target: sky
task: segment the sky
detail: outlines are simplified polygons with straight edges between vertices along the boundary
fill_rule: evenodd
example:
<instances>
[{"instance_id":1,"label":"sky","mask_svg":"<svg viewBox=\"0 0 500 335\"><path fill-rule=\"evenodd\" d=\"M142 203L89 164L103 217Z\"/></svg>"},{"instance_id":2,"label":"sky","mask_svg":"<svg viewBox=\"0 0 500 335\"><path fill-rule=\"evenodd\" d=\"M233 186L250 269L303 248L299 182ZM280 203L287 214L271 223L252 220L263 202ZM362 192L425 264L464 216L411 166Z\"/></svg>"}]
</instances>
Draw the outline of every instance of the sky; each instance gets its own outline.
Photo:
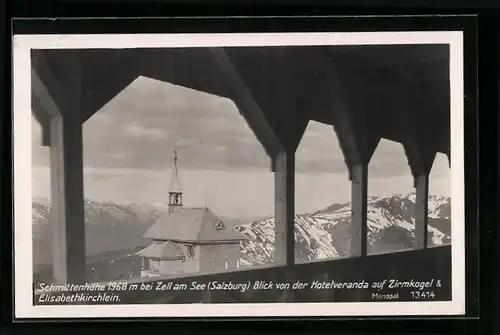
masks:
<instances>
[{"instance_id":1,"label":"sky","mask_svg":"<svg viewBox=\"0 0 500 335\"><path fill-rule=\"evenodd\" d=\"M231 100L143 77L139 77L84 124L84 190L86 198L116 202L167 203L174 149L178 150L180 173L184 194L184 206L208 206L220 216L251 219L272 215L274 211L274 178L270 168L270 161L262 147ZM310 121L296 154L296 211L300 213L315 211L335 203L349 202L350 198L350 184L344 160L333 127ZM413 191L413 182L402 145L388 140L381 140L370 163L368 191L370 196L388 196L396 193L405 194ZM34 196L50 198L49 148L41 146L41 129L36 120L32 117L32 159L33 169L32 190ZM447 156L438 154L434 163L430 179L430 194L450 196L450 176Z\"/></svg>"}]
</instances>

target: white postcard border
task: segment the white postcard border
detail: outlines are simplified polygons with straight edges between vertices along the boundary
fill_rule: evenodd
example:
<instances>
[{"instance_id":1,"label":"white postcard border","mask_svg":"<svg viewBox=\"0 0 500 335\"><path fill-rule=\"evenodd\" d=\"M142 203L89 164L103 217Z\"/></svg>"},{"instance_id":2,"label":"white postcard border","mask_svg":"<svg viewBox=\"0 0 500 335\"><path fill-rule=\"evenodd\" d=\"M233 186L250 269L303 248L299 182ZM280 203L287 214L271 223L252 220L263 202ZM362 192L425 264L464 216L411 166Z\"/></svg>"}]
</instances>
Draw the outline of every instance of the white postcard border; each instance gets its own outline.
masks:
<instances>
[{"instance_id":1,"label":"white postcard border","mask_svg":"<svg viewBox=\"0 0 500 335\"><path fill-rule=\"evenodd\" d=\"M44 318L161 317L221 317L238 316L243 317L266 316L387 316L410 315L465 315L465 219L464 138L464 88L463 31L437 31L432 32L381 32L359 33L283 33L215 34L110 34L88 35L14 35L13 40L13 107L14 167L14 247L15 317L20 318ZM391 45L395 44L450 44L451 140L451 200L452 216L451 220L452 276L452 300L447 302L381 302L323 303L195 304L186 304L62 306L33 306L32 243L32 224L31 155L31 74L30 49L123 48L246 46L365 45Z\"/></svg>"}]
</instances>

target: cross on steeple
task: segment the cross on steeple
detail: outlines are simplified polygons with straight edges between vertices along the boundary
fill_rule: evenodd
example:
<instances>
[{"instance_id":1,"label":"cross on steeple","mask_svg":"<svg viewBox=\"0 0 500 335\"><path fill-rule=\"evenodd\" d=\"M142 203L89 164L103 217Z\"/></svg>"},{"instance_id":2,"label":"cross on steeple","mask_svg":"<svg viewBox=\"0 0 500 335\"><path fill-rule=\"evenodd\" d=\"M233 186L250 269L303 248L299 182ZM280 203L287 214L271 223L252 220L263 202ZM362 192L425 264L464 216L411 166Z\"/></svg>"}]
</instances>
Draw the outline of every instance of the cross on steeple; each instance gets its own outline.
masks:
<instances>
[{"instance_id":1,"label":"cross on steeple","mask_svg":"<svg viewBox=\"0 0 500 335\"><path fill-rule=\"evenodd\" d=\"M174 163L172 171L172 176L170 184L169 197L169 212L173 214L175 207L183 207L182 200L182 194L183 194L179 175L177 150L174 150Z\"/></svg>"}]
</instances>

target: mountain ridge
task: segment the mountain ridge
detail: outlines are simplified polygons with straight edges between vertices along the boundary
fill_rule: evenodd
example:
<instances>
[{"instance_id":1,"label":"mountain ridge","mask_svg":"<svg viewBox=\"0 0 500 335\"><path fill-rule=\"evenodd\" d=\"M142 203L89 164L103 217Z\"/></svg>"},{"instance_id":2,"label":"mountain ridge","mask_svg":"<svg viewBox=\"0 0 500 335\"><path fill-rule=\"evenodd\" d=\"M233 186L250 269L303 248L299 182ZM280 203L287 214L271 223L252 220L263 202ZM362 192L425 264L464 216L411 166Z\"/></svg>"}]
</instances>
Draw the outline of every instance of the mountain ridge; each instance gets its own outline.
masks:
<instances>
[{"instance_id":1,"label":"mountain ridge","mask_svg":"<svg viewBox=\"0 0 500 335\"><path fill-rule=\"evenodd\" d=\"M350 244L349 228L351 217L351 202L341 204L334 204L310 213L295 215L296 262L307 261L349 256ZM406 195L396 194L389 197L369 197L368 202L368 252L372 254L412 249L414 241L415 218L413 214L415 207L415 194L413 192ZM245 241L242 250L242 259L247 263L269 264L273 262L274 242L274 217L241 225L236 227L239 231L249 237L249 241ZM433 246L447 244L451 242L450 232L451 228L450 215L450 198L431 195L429 199L429 210L428 245Z\"/></svg>"},{"instance_id":2,"label":"mountain ridge","mask_svg":"<svg viewBox=\"0 0 500 335\"><path fill-rule=\"evenodd\" d=\"M159 217L167 212L168 207L161 204L118 203L85 199L86 246L88 258L96 260L100 255L117 253L121 263L126 267L126 261L120 253L134 255L128 252L150 243L141 236ZM351 202L328 205L316 211L295 215L296 262L303 262L349 256L350 244L349 230L351 215ZM414 239L414 221L415 193L405 194L397 194L387 197L370 197L368 203L368 253L392 252L412 248ZM241 242L241 265L247 266L273 264L274 260L274 217L266 218L249 222L221 217L222 220L230 221L230 226L247 236L249 240ZM48 223L50 208L49 202L39 198L34 198L32 203L33 213L33 252L35 272L51 263L51 235ZM449 244L451 240L451 227L450 220L451 210L449 198L431 195L429 199L429 227L428 240L430 246ZM140 263L133 259L135 266ZM126 274L126 276L134 276L137 274ZM101 264L109 264L103 260Z\"/></svg>"}]
</instances>

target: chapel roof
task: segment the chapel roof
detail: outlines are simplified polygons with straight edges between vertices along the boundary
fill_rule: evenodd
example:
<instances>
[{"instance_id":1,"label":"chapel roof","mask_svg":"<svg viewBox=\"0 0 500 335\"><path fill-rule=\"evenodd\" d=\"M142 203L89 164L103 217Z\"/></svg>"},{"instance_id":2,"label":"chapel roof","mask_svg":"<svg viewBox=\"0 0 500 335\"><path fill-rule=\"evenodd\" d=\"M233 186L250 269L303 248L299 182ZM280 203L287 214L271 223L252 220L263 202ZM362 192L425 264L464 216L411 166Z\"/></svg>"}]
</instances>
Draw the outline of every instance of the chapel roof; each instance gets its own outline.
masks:
<instances>
[{"instance_id":1,"label":"chapel roof","mask_svg":"<svg viewBox=\"0 0 500 335\"><path fill-rule=\"evenodd\" d=\"M144 238L159 240L168 240L191 243L204 243L225 242L236 243L242 240L248 240L245 236L236 230L233 226L227 225L222 221L208 208L189 208L179 207L173 213L169 213L159 217L156 223L144 234Z\"/></svg>"},{"instance_id":2,"label":"chapel roof","mask_svg":"<svg viewBox=\"0 0 500 335\"><path fill-rule=\"evenodd\" d=\"M136 253L137 255L149 258L162 259L167 260L169 259L174 260L183 259L185 256L181 249L179 245L171 241L167 241L162 243L154 243Z\"/></svg>"}]
</instances>

